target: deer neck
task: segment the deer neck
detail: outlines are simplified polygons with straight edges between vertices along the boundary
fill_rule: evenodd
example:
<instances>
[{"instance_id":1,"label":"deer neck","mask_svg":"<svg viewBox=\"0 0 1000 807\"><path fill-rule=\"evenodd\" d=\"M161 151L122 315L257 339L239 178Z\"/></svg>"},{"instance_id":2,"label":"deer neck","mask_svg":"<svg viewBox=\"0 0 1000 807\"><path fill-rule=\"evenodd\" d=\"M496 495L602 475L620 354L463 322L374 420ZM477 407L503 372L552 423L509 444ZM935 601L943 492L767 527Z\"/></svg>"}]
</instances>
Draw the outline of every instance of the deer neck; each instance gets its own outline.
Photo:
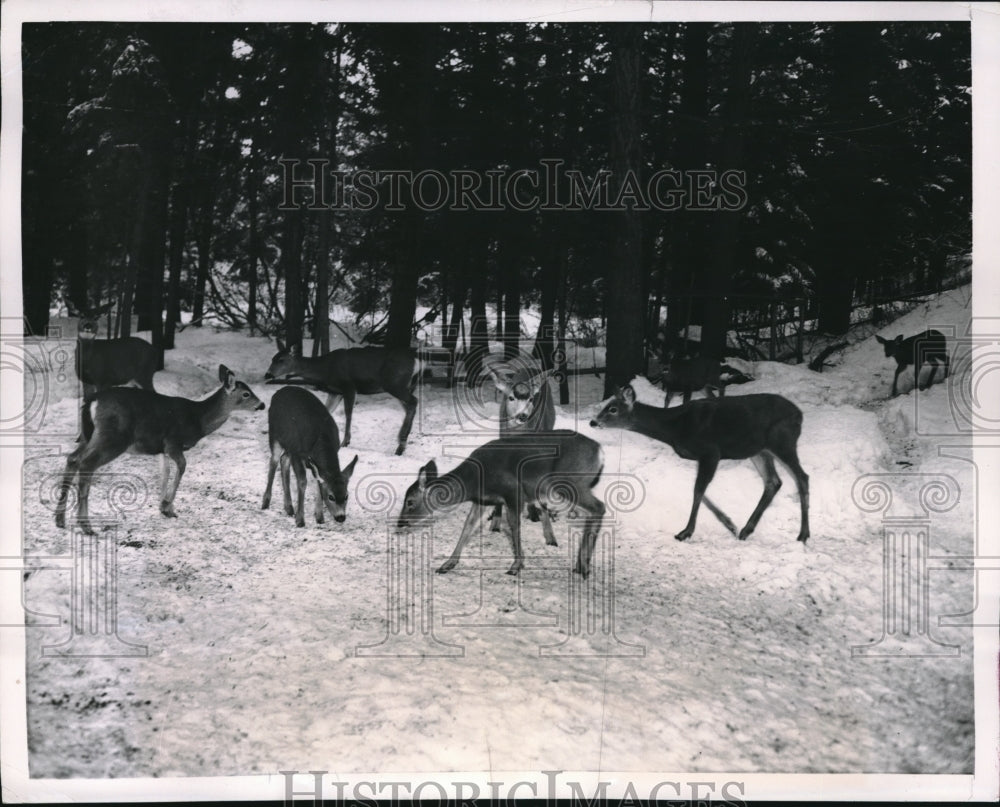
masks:
<instances>
[{"instance_id":1,"label":"deer neck","mask_svg":"<svg viewBox=\"0 0 1000 807\"><path fill-rule=\"evenodd\" d=\"M439 477L434 484L443 487L447 494L441 493L434 497L439 506L454 506L473 499L475 492L479 490L480 482L480 474L477 466L464 460L460 465L453 470Z\"/></svg>"},{"instance_id":2,"label":"deer neck","mask_svg":"<svg viewBox=\"0 0 1000 807\"><path fill-rule=\"evenodd\" d=\"M231 412L227 390L223 386L207 398L196 403L199 416L199 425L202 436L212 433L220 427L228 418Z\"/></svg>"},{"instance_id":3,"label":"deer neck","mask_svg":"<svg viewBox=\"0 0 1000 807\"><path fill-rule=\"evenodd\" d=\"M675 434L674 422L678 419L674 411L680 411L681 407L677 407L673 410L650 406L637 402L633 405L632 418L629 424L629 429L640 433L663 442L670 442Z\"/></svg>"}]
</instances>

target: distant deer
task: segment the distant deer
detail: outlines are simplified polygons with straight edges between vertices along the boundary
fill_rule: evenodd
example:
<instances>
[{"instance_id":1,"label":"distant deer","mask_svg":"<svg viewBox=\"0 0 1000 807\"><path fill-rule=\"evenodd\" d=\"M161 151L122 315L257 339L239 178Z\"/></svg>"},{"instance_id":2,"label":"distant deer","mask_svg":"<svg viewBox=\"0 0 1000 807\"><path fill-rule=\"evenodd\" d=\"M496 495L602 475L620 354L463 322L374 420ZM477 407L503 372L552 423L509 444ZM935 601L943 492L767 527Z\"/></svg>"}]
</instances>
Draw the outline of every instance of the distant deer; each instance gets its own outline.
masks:
<instances>
[{"instance_id":1,"label":"distant deer","mask_svg":"<svg viewBox=\"0 0 1000 807\"><path fill-rule=\"evenodd\" d=\"M221 426L234 410L263 410L265 406L244 382L238 381L229 369L220 364L218 377L223 384L215 393L200 401L168 396L142 389L112 388L98 393L94 400L83 407L83 442L69 455L60 487L55 518L57 527L64 528L67 495L74 476L79 475L78 502L78 522L86 533L93 534L88 513L88 499L93 473L125 452L161 456L161 513L168 517L177 517L172 503L186 467L184 452ZM171 487L169 483L168 457L174 462L177 472Z\"/></svg>"},{"instance_id":2,"label":"distant deer","mask_svg":"<svg viewBox=\"0 0 1000 807\"><path fill-rule=\"evenodd\" d=\"M683 392L683 404L689 403L693 392L704 389L708 397L724 396L726 386L720 379L721 366L719 361L698 355L690 358L671 359L669 365L662 378L665 395L664 407L668 407L675 393Z\"/></svg>"},{"instance_id":3,"label":"distant deer","mask_svg":"<svg viewBox=\"0 0 1000 807\"><path fill-rule=\"evenodd\" d=\"M358 455L341 471L338 452L340 446L337 426L326 407L309 391L296 387L283 387L273 395L268 413L270 457L266 488L263 496L262 509L269 509L275 472L280 462L285 514L295 515L296 527L304 527L304 501L307 482L305 470L308 466L317 481L318 493L315 508L316 523L324 523L324 504L338 523L342 523L346 517L345 509L348 497L347 486L358 460ZM289 465L294 470L298 486L297 505L293 510L291 502Z\"/></svg>"},{"instance_id":4,"label":"distant deer","mask_svg":"<svg viewBox=\"0 0 1000 807\"><path fill-rule=\"evenodd\" d=\"M112 307L111 303L96 309L80 312L67 300L67 308L71 316L79 317L79 325L75 359L76 375L84 386L84 403L91 401L99 390L134 382L144 389L154 391L152 379L157 367L157 357L153 346L141 338L135 337L102 340L96 339L98 318Z\"/></svg>"},{"instance_id":5,"label":"distant deer","mask_svg":"<svg viewBox=\"0 0 1000 807\"><path fill-rule=\"evenodd\" d=\"M547 503L558 504L569 492L573 505L588 513L574 571L588 577L591 556L606 506L591 493L599 479L603 466L603 453L598 443L571 430L557 430L538 435L528 442L515 437L500 438L477 448L453 470L439 477L434 460L420 469L417 479L406 492L397 525L400 530L416 527L431 520L442 510L471 500L472 506L452 555L436 571L444 574L455 567L468 540L477 531L491 506L501 504L506 506L514 561L507 573L515 576L523 568L524 560L520 537L520 513L525 504L534 503L544 508ZM546 537L546 544L556 545L550 533Z\"/></svg>"},{"instance_id":6,"label":"distant deer","mask_svg":"<svg viewBox=\"0 0 1000 807\"><path fill-rule=\"evenodd\" d=\"M670 445L679 456L698 463L693 503L687 526L674 538L684 541L693 534L700 505L703 499L706 505L733 534L737 534L734 523L703 495L721 459L751 459L764 481L764 491L757 506L737 537L742 541L752 534L761 516L782 484L775 470L774 459L780 460L795 477L801 504L801 523L798 540L805 542L809 536L808 515L808 476L801 467L797 455L797 440L801 433L802 413L793 403L776 394L758 394L698 401L668 410L636 402L634 390L629 386L617 392L591 423L591 427L603 427L629 429Z\"/></svg>"},{"instance_id":7,"label":"distant deer","mask_svg":"<svg viewBox=\"0 0 1000 807\"><path fill-rule=\"evenodd\" d=\"M309 385L328 394L326 406L332 412L343 398L345 411L345 426L342 446L347 447L350 443L352 414L357 393L365 395L387 392L401 402L405 410L405 417L397 438L396 456L403 454L415 414L418 402L413 393L421 368L414 351L376 347L339 349L318 357L303 357L299 348L295 346L290 350L279 340L277 344L280 351L273 357L264 379L272 383L299 377Z\"/></svg>"},{"instance_id":8,"label":"distant deer","mask_svg":"<svg viewBox=\"0 0 1000 807\"><path fill-rule=\"evenodd\" d=\"M922 365L925 361L932 365L930 376L924 389L929 388L934 380L939 363L944 365L944 377L947 378L949 367L949 359L945 336L937 330L928 330L922 333L906 338L900 335L891 340L876 335L877 341L883 345L886 357L895 359L897 366L892 385L891 397L898 395L897 388L898 376L910 365L914 365L914 388L919 389L919 378Z\"/></svg>"},{"instance_id":9,"label":"distant deer","mask_svg":"<svg viewBox=\"0 0 1000 807\"><path fill-rule=\"evenodd\" d=\"M521 435L552 431L555 423L555 411L554 402L548 380L553 370L534 373L526 366L511 367L503 362L489 366L488 371L496 388L502 394L499 417L499 432L502 437L513 434ZM547 511L528 505L529 520L538 521L541 516L547 542L556 545ZM501 528L502 505L497 504L491 516L491 529L498 532Z\"/></svg>"}]
</instances>

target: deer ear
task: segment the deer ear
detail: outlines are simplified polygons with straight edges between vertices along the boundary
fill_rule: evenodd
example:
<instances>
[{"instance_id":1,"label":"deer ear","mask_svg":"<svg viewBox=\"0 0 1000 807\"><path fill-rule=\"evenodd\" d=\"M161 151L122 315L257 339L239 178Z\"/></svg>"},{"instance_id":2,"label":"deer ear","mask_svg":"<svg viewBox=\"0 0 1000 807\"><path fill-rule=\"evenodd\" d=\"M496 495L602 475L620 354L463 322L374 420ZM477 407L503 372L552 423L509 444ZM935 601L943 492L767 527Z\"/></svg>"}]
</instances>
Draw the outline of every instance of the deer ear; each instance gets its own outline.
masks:
<instances>
[{"instance_id":1,"label":"deer ear","mask_svg":"<svg viewBox=\"0 0 1000 807\"><path fill-rule=\"evenodd\" d=\"M278 348L279 352L286 352L286 346L280 337L276 337L276 344Z\"/></svg>"},{"instance_id":2,"label":"deer ear","mask_svg":"<svg viewBox=\"0 0 1000 807\"><path fill-rule=\"evenodd\" d=\"M876 334L875 337L879 344L884 344L888 341L882 337L881 336Z\"/></svg>"},{"instance_id":3,"label":"deer ear","mask_svg":"<svg viewBox=\"0 0 1000 807\"><path fill-rule=\"evenodd\" d=\"M225 387L227 391L231 391L235 387L236 376L231 370L224 365L220 364L219 369L219 379Z\"/></svg>"},{"instance_id":4,"label":"deer ear","mask_svg":"<svg viewBox=\"0 0 1000 807\"><path fill-rule=\"evenodd\" d=\"M347 483L353 474L359 457L356 454L354 458L342 471L341 474L345 484Z\"/></svg>"},{"instance_id":5,"label":"deer ear","mask_svg":"<svg viewBox=\"0 0 1000 807\"><path fill-rule=\"evenodd\" d=\"M621 390L621 397L625 404L630 408L634 405L636 399L634 390L631 386L627 386Z\"/></svg>"},{"instance_id":6,"label":"deer ear","mask_svg":"<svg viewBox=\"0 0 1000 807\"><path fill-rule=\"evenodd\" d=\"M902 343L903 339L904 339L903 335L898 335L894 338L893 342L898 345L898 344Z\"/></svg>"},{"instance_id":7,"label":"deer ear","mask_svg":"<svg viewBox=\"0 0 1000 807\"><path fill-rule=\"evenodd\" d=\"M290 351L291 355L297 358L301 357L301 344L297 344L290 347Z\"/></svg>"},{"instance_id":8,"label":"deer ear","mask_svg":"<svg viewBox=\"0 0 1000 807\"><path fill-rule=\"evenodd\" d=\"M419 470L417 482L420 489L424 489L426 485L435 480L438 475L435 461L433 459Z\"/></svg>"},{"instance_id":9,"label":"deer ear","mask_svg":"<svg viewBox=\"0 0 1000 807\"><path fill-rule=\"evenodd\" d=\"M496 388L505 394L510 394L511 388L509 384L497 374L493 368L489 367L487 370Z\"/></svg>"}]
</instances>

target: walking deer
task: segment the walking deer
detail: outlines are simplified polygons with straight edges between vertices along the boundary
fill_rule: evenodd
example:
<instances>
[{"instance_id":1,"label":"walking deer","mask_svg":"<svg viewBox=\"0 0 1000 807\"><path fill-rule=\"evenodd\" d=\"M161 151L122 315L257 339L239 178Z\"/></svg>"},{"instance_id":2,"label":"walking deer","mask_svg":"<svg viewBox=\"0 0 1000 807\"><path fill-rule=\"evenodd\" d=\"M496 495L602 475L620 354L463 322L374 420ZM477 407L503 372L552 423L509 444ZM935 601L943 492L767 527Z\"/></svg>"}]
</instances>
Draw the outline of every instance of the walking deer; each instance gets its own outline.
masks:
<instances>
[{"instance_id":1,"label":"walking deer","mask_svg":"<svg viewBox=\"0 0 1000 807\"><path fill-rule=\"evenodd\" d=\"M808 516L809 478L800 465L797 455L797 440L801 433L802 413L793 403L776 394L759 394L697 401L667 410L636 402L634 390L629 386L617 392L591 423L591 427L606 427L632 430L668 444L681 458L698 461L692 509L686 527L674 537L684 541L693 534L700 505L702 501L740 541L750 535L782 484L775 469L774 458L780 460L795 477L800 499L801 519L798 541L805 542L809 536ZM704 495L721 459L743 459L750 458L764 481L764 490L760 500L745 526L737 533L734 523Z\"/></svg>"},{"instance_id":2,"label":"walking deer","mask_svg":"<svg viewBox=\"0 0 1000 807\"><path fill-rule=\"evenodd\" d=\"M891 340L876 335L877 341L882 344L887 358L894 358L897 364L892 386L891 397L898 395L897 382L900 375L911 363L914 367L914 388L919 389L919 378L922 365L925 361L932 365L931 374L924 389L929 388L933 382L939 363L944 365L944 377L947 378L949 367L949 360L945 336L937 330L931 330L906 338L900 335Z\"/></svg>"},{"instance_id":3,"label":"walking deer","mask_svg":"<svg viewBox=\"0 0 1000 807\"><path fill-rule=\"evenodd\" d=\"M221 426L235 410L259 411L266 407L244 382L237 381L232 371L220 364L218 376L223 385L207 398L198 401L164 395L143 389L113 388L101 392L83 408L83 442L69 455L61 482L55 517L57 527L64 528L67 495L74 476L79 476L78 499L78 522L86 533L93 534L88 512L88 500L93 473L125 452L161 456L161 514L176 518L173 502L186 466L184 452ZM176 476L170 486L167 457L176 465Z\"/></svg>"},{"instance_id":4,"label":"walking deer","mask_svg":"<svg viewBox=\"0 0 1000 807\"><path fill-rule=\"evenodd\" d=\"M515 437L503 437L481 446L449 473L439 476L433 459L419 470L417 480L407 489L397 526L401 530L416 527L433 519L439 512L470 500L472 506L451 556L436 571L444 574L455 567L470 536L479 530L488 511L495 504L506 506L514 560L507 573L516 576L525 564L520 535L520 514L525 504L554 505L564 502L568 494L573 506L587 513L575 571L584 577L588 577L591 557L606 506L591 493L603 470L603 453L598 443L571 430L555 430L532 438L530 443ZM557 545L550 533L546 535L546 544Z\"/></svg>"},{"instance_id":5,"label":"walking deer","mask_svg":"<svg viewBox=\"0 0 1000 807\"><path fill-rule=\"evenodd\" d=\"M96 338L98 317L112 308L111 302L97 309L79 311L67 300L67 308L70 314L79 318L79 326L75 357L75 369L78 378L84 386L84 404L89 403L100 390L134 382L144 389L154 391L152 379L157 367L157 357L153 346L141 338L135 337L102 340Z\"/></svg>"},{"instance_id":6,"label":"walking deer","mask_svg":"<svg viewBox=\"0 0 1000 807\"><path fill-rule=\"evenodd\" d=\"M328 410L311 392L297 387L285 387L274 393L268 413L270 457L267 481L261 509L269 509L275 472L280 462L285 514L295 515L296 527L304 527L304 501L307 482L305 470L309 468L317 482L318 493L315 508L316 523L324 523L324 504L338 524L346 519L347 487L358 460L358 455L341 471L338 452L340 446L337 426ZM294 470L298 487L296 508L291 505L289 465Z\"/></svg>"},{"instance_id":7,"label":"walking deer","mask_svg":"<svg viewBox=\"0 0 1000 807\"><path fill-rule=\"evenodd\" d=\"M328 393L326 406L332 412L343 398L345 411L344 448L350 444L352 414L357 393L367 395L387 392L401 402L405 410L404 421L398 433L396 455L403 455L418 403L413 393L421 368L414 351L375 347L339 349L319 357L303 357L299 348L295 345L289 350L279 339L278 344L279 352L273 357L264 379L272 383L298 378L318 390Z\"/></svg>"},{"instance_id":8,"label":"walking deer","mask_svg":"<svg viewBox=\"0 0 1000 807\"><path fill-rule=\"evenodd\" d=\"M512 367L504 363L497 363L487 369L496 388L502 394L499 417L499 432L502 437L513 434L521 435L552 431L555 423L555 407L548 381L552 370L535 373L525 366ZM547 541L556 544L551 528L550 518L546 510L529 505L528 512L530 521L537 521L541 518ZM501 531L502 505L497 504L490 518L492 531Z\"/></svg>"}]
</instances>

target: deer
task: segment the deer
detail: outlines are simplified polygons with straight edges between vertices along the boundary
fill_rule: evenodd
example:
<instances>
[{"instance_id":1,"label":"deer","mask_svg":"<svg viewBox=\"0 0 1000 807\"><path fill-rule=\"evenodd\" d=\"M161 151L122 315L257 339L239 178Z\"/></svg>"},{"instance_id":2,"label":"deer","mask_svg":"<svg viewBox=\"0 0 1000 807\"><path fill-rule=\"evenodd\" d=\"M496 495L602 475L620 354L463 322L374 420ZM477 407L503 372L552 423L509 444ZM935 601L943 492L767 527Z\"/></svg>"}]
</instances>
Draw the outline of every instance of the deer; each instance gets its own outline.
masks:
<instances>
[{"instance_id":1,"label":"deer","mask_svg":"<svg viewBox=\"0 0 1000 807\"><path fill-rule=\"evenodd\" d=\"M550 432L554 429L555 417L554 402L548 380L553 370L547 370L536 374L524 366L513 367L499 363L488 367L488 371L498 392L502 394L499 416L499 432L501 436L516 434L523 435L542 432ZM533 504L528 507L529 520L537 521L541 518L547 542L557 546L551 527L549 514L544 509L540 511ZM502 504L497 504L490 518L492 531L500 531L502 520Z\"/></svg>"},{"instance_id":2,"label":"deer","mask_svg":"<svg viewBox=\"0 0 1000 807\"><path fill-rule=\"evenodd\" d=\"M514 560L506 574L517 575L525 565L520 536L520 515L525 504L556 505L570 498L574 507L586 512L583 534L574 571L586 578L589 574L591 557L606 507L592 492L603 470L603 451L596 441L571 430L554 430L524 440L512 435L495 439L476 449L453 470L439 477L434 459L419 469L416 481L407 489L397 524L399 531L416 528L431 521L441 512L465 502L473 502L453 552L436 571L442 575L457 566L463 549L474 532L478 532L489 509L496 504L505 505ZM557 545L549 533L546 537L547 545Z\"/></svg>"},{"instance_id":3,"label":"deer","mask_svg":"<svg viewBox=\"0 0 1000 807\"><path fill-rule=\"evenodd\" d=\"M96 338L99 317L111 309L113 304L109 303L96 309L78 310L67 300L67 309L71 316L79 317L79 324L74 366L78 378L84 386L84 404L89 403L100 390L133 382L145 390L154 391L152 379L157 367L157 356L152 344L138 337L130 337L104 340Z\"/></svg>"},{"instance_id":4,"label":"deer","mask_svg":"<svg viewBox=\"0 0 1000 807\"><path fill-rule=\"evenodd\" d=\"M177 517L173 504L177 490L186 468L185 452L216 430L237 410L262 411L266 406L243 381L238 381L232 371L220 363L219 372L220 388L203 400L169 396L143 389L116 387L99 392L83 409L83 442L69 455L60 485L55 518L57 527L64 528L67 496L74 477L79 476L78 499L78 523L85 533L94 534L88 511L88 498L94 472L126 452L161 456L161 489L160 512L167 517ZM168 458L173 461L177 471L171 486L169 480Z\"/></svg>"},{"instance_id":5,"label":"deer","mask_svg":"<svg viewBox=\"0 0 1000 807\"><path fill-rule=\"evenodd\" d=\"M692 507L687 525L673 537L682 542L693 535L702 500L731 533L743 541L753 533L760 518L782 485L773 461L777 459L793 474L798 490L801 509L800 531L797 540L804 544L809 536L808 514L809 478L799 463L796 449L804 416L796 405L780 395L766 393L700 400L670 410L638 403L631 385L618 390L590 423L593 428L615 428L631 430L670 445L678 456L698 463ZM751 460L764 482L763 494L745 526L737 533L734 523L705 496L705 490L713 478L720 460L738 460L747 458Z\"/></svg>"},{"instance_id":6,"label":"deer","mask_svg":"<svg viewBox=\"0 0 1000 807\"><path fill-rule=\"evenodd\" d=\"M279 352L273 357L264 377L268 383L278 383L296 378L313 387L328 394L326 407L332 412L343 398L345 411L344 448L350 444L352 414L357 393L367 395L387 392L401 402L405 410L404 420L397 437L396 455L403 455L419 400L413 394L421 369L420 363L413 351L376 347L339 349L318 357L303 357L299 346L288 348L278 339Z\"/></svg>"},{"instance_id":7,"label":"deer","mask_svg":"<svg viewBox=\"0 0 1000 807\"><path fill-rule=\"evenodd\" d=\"M714 392L721 398L725 393L725 385L720 379L721 366L719 361L702 356L696 356L689 358L672 359L662 377L665 394L664 408L668 407L675 393L679 391L683 393L683 404L690 403L693 391L704 390L709 397L715 397Z\"/></svg>"},{"instance_id":8,"label":"deer","mask_svg":"<svg viewBox=\"0 0 1000 807\"><path fill-rule=\"evenodd\" d=\"M937 330L930 329L922 333L906 338L900 335L890 340L876 334L876 339L884 348L886 358L894 358L897 364L892 386L891 397L898 396L897 382L900 375L911 363L914 367L914 387L919 390L919 378L922 365L925 361L932 365L931 374L924 389L928 389L933 382L939 363L944 365L944 377L947 378L949 367L949 360L945 336Z\"/></svg>"},{"instance_id":9,"label":"deer","mask_svg":"<svg viewBox=\"0 0 1000 807\"><path fill-rule=\"evenodd\" d=\"M310 391L289 385L277 391L272 398L268 414L268 428L270 455L267 482L262 502L262 509L267 510L270 506L273 483L277 467L280 463L285 514L295 516L296 527L305 527L304 500L307 483L306 468L310 470L316 480L318 492L315 507L315 521L320 524L324 523L324 504L336 522L341 523L346 520L347 486L358 460L358 455L341 471L338 453L340 445L337 426L328 409ZM298 488L296 508L291 507L289 466L295 473Z\"/></svg>"}]
</instances>

